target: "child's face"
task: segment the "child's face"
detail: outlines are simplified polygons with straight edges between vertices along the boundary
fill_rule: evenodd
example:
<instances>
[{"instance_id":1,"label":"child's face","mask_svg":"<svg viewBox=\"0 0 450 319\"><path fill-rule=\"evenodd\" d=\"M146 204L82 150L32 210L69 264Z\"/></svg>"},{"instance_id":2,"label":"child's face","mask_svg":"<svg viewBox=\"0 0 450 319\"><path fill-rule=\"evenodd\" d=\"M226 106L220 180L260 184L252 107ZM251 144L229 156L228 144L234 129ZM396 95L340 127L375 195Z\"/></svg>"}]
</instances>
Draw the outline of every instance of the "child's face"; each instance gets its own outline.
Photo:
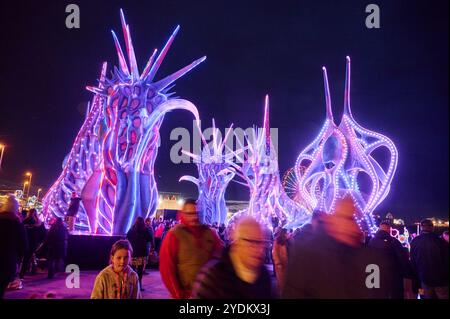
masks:
<instances>
[{"instance_id":1,"label":"child's face","mask_svg":"<svg viewBox=\"0 0 450 319\"><path fill-rule=\"evenodd\" d=\"M115 253L111 258L112 260L113 268L115 272L120 272L122 271L128 266L130 257L130 251L126 249L120 249L115 252Z\"/></svg>"}]
</instances>

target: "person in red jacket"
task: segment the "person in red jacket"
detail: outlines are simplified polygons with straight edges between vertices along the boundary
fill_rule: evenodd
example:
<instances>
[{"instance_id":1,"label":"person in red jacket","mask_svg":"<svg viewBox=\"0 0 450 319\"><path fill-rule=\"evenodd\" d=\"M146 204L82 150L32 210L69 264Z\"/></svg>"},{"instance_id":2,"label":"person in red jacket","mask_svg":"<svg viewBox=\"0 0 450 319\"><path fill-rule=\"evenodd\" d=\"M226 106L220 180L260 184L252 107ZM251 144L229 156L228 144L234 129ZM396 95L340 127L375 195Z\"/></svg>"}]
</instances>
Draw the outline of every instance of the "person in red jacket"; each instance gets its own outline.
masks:
<instances>
[{"instance_id":1,"label":"person in red jacket","mask_svg":"<svg viewBox=\"0 0 450 319\"><path fill-rule=\"evenodd\" d=\"M191 297L192 285L196 276L203 265L213 258L221 255L223 244L215 231L211 230L208 226L200 224L195 200L190 199L185 201L182 209L179 213L181 223L169 230L163 241L160 252L160 271L163 282L173 298L178 299L187 299Z\"/></svg>"}]
</instances>

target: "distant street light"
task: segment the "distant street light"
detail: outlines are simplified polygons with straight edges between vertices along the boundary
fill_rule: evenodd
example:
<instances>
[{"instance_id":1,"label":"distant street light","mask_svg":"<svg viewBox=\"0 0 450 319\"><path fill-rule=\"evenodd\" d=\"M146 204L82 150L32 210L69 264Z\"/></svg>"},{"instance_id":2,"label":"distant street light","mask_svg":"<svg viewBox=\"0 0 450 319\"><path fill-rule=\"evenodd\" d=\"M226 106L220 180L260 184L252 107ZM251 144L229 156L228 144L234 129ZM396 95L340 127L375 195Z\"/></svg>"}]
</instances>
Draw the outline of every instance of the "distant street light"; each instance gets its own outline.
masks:
<instances>
[{"instance_id":1,"label":"distant street light","mask_svg":"<svg viewBox=\"0 0 450 319\"><path fill-rule=\"evenodd\" d=\"M25 181L23 186L22 195L23 196L24 196L26 187L29 183L28 181Z\"/></svg>"},{"instance_id":2,"label":"distant street light","mask_svg":"<svg viewBox=\"0 0 450 319\"><path fill-rule=\"evenodd\" d=\"M28 185L26 198L30 197L29 196L29 194L31 186L32 173L30 172L26 172L26 174L25 175L29 177L28 181Z\"/></svg>"}]
</instances>

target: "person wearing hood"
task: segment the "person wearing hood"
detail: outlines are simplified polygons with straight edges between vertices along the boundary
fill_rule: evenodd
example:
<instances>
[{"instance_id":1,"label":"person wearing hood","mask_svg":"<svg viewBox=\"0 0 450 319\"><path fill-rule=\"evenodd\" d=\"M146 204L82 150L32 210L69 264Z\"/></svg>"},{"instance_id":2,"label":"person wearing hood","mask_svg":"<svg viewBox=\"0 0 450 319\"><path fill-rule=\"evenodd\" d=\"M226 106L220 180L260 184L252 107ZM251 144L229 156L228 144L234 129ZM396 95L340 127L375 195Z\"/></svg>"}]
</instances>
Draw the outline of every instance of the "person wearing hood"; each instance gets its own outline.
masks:
<instances>
[{"instance_id":1,"label":"person wearing hood","mask_svg":"<svg viewBox=\"0 0 450 319\"><path fill-rule=\"evenodd\" d=\"M17 215L19 210L19 204L16 198L12 195L8 195L0 204L0 249L1 253L0 264L0 299L3 299L4 293L8 285L14 278L17 272L17 266L22 260L24 255L27 250L27 238L25 229L23 225L20 221Z\"/></svg>"}]
</instances>

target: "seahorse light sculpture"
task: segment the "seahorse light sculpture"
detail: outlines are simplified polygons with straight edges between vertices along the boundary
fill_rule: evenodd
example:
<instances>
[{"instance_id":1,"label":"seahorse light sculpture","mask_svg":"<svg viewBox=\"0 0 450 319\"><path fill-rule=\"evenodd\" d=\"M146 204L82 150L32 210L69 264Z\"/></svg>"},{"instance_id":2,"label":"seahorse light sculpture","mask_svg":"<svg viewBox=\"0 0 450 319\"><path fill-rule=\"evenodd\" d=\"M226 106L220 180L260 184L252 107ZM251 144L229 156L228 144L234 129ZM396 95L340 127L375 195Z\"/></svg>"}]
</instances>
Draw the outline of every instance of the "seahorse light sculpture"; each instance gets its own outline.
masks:
<instances>
[{"instance_id":1,"label":"seahorse light sculpture","mask_svg":"<svg viewBox=\"0 0 450 319\"><path fill-rule=\"evenodd\" d=\"M233 163L236 173L250 189L250 198L248 210L236 213L230 221L232 222L242 214L252 215L266 225L270 229L272 229L272 219L275 217L283 223L285 227L289 228L298 227L309 221L310 217L310 212L305 206L290 199L285 192L281 182L276 151L270 137L269 110L269 96L266 94L263 129L258 129L254 128L252 134L246 136L247 149L244 153L244 160L242 166Z\"/></svg>"},{"instance_id":2,"label":"seahorse light sculpture","mask_svg":"<svg viewBox=\"0 0 450 319\"><path fill-rule=\"evenodd\" d=\"M332 213L337 199L348 193L352 196L359 211L355 215L355 219L362 229L368 230L373 233L377 229L372 213L377 206L383 201L389 192L390 186L397 166L398 152L393 142L385 136L366 129L359 125L353 117L350 107L350 58L347 56L344 105L344 111L339 127L335 123L333 117L329 87L326 68L323 67L326 107L326 120L317 138L301 152L296 163L296 172L299 182L300 196L308 202L311 207L328 213ZM390 153L389 163L385 171L373 156L373 152L381 147L385 147ZM371 184L368 192L363 192L358 178L361 173L367 174L370 178ZM308 167L303 174L299 169L304 166ZM316 192L317 188L321 188L321 192Z\"/></svg>"},{"instance_id":3,"label":"seahorse light sculpture","mask_svg":"<svg viewBox=\"0 0 450 319\"><path fill-rule=\"evenodd\" d=\"M202 57L176 72L156 82L154 78L179 29L178 25L157 57L155 50L148 61L142 73L139 73L129 27L121 10L121 21L127 52L128 64L114 30L112 33L118 55L120 69L115 68L112 79L105 79L105 87L87 88L96 94L104 97L106 101L102 110L105 123L105 129L100 139L100 173L95 181L99 186L95 206L95 217L89 227L91 232L107 234L125 234L137 216L145 217L150 216L156 209L158 199L156 182L154 178L154 165L159 144L159 129L166 113L175 109L184 109L193 113L197 121L199 121L198 111L194 105L186 100L169 98L174 93L169 93L173 82L204 61L206 57Z\"/></svg>"},{"instance_id":4,"label":"seahorse light sculpture","mask_svg":"<svg viewBox=\"0 0 450 319\"><path fill-rule=\"evenodd\" d=\"M192 158L196 164L198 169L198 178L186 175L181 177L179 181L189 181L197 185L199 194L197 202L201 223L210 225L214 223L221 224L225 224L227 215L227 209L225 199L226 188L235 175L235 171L232 165L233 158L241 151L234 152L225 148L231 132L233 131L232 126L228 129L223 140L218 127L217 129L213 118L212 137L212 141L208 144L204 135L199 128L203 144L203 149L199 155L183 150L182 152Z\"/></svg>"}]
</instances>

